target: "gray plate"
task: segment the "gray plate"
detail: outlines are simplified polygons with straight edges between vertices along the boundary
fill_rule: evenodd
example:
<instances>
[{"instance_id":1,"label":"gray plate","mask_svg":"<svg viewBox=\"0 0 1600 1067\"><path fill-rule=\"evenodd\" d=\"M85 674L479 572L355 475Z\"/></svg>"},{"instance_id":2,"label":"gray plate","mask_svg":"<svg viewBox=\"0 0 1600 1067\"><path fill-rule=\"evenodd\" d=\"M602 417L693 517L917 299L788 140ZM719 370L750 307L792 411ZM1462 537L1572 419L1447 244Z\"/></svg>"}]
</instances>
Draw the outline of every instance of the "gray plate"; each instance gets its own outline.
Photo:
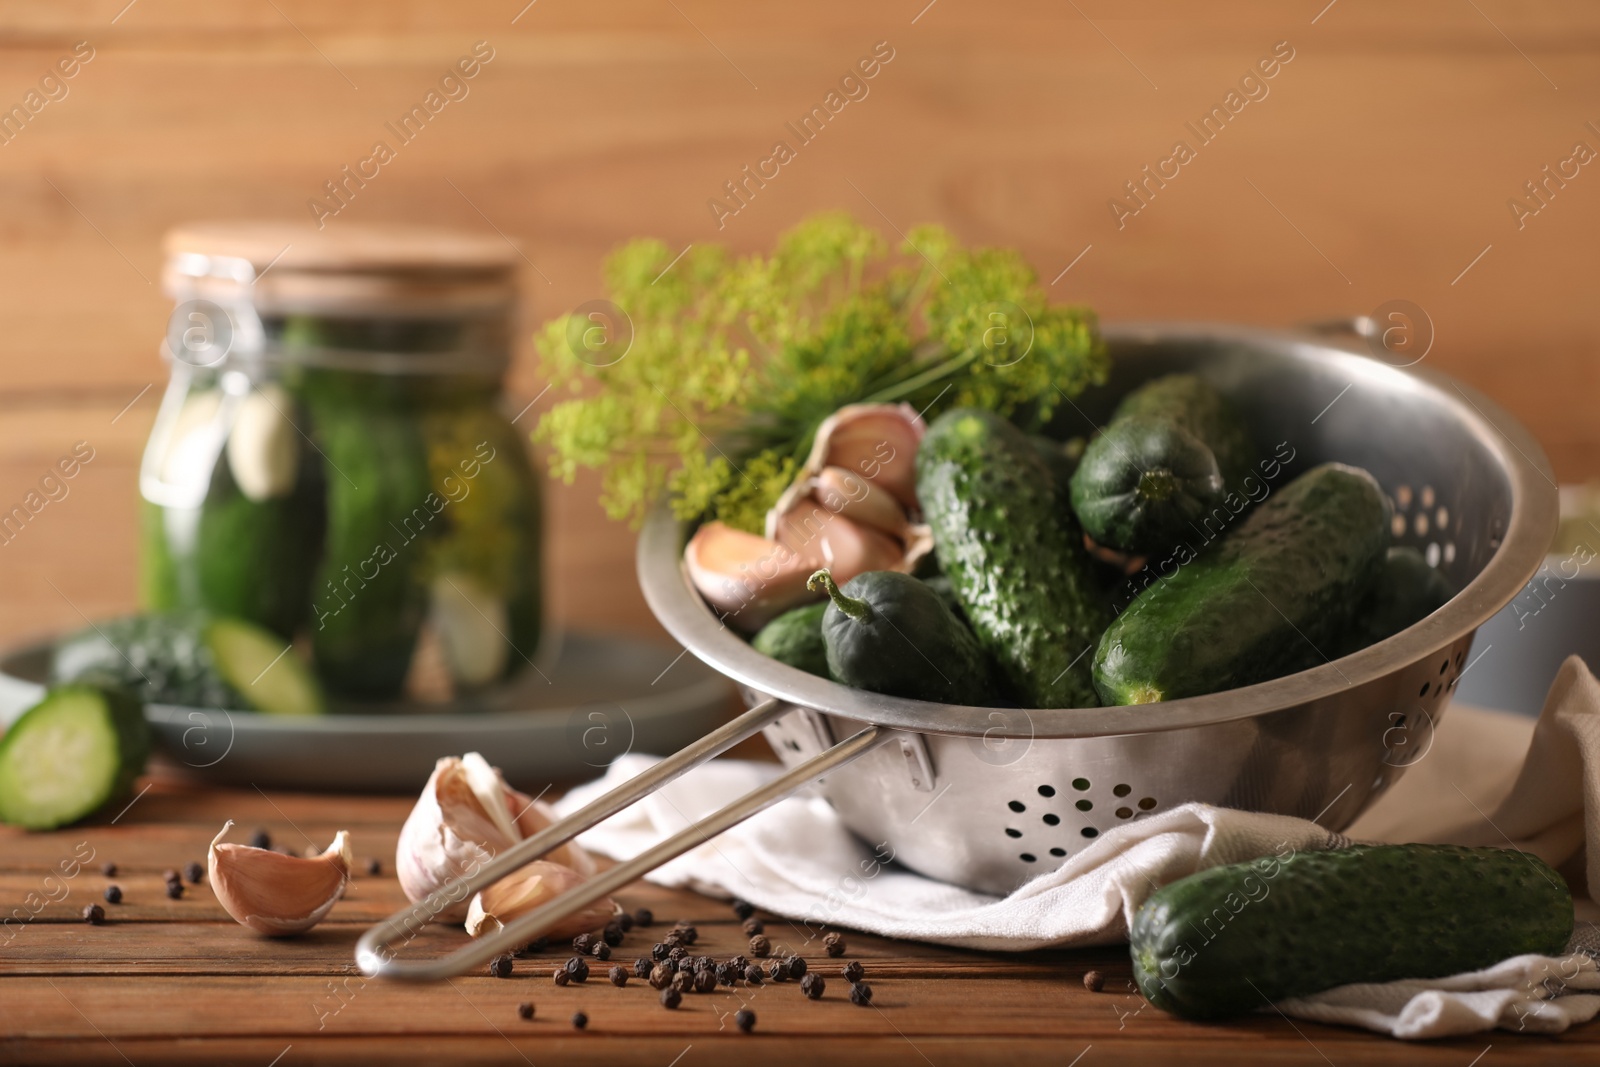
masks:
<instances>
[{"instance_id":1,"label":"gray plate","mask_svg":"<svg viewBox=\"0 0 1600 1067\"><path fill-rule=\"evenodd\" d=\"M345 791L419 791L439 757L478 750L513 783L536 791L547 783L596 777L614 758L630 751L670 753L727 720L730 710L730 684L705 664L675 647L626 638L568 633L544 678L533 672L494 700L495 709L447 714L429 711L388 714L332 714L315 718L295 718L154 704L146 709L160 752L188 774L212 784ZM39 699L48 660L49 643L33 643L0 656L0 724Z\"/></svg>"}]
</instances>

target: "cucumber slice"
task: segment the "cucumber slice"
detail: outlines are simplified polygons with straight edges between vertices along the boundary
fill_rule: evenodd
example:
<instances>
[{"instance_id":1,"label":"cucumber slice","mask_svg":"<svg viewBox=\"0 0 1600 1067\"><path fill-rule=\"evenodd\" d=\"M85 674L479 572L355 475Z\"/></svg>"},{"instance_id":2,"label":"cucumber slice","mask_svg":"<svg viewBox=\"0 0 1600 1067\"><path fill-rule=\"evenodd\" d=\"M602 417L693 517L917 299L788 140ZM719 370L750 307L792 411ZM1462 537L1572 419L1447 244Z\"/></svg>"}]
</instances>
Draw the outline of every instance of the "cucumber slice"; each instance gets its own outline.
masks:
<instances>
[{"instance_id":1,"label":"cucumber slice","mask_svg":"<svg viewBox=\"0 0 1600 1067\"><path fill-rule=\"evenodd\" d=\"M125 693L92 685L70 685L51 688L42 701L24 713L0 740L0 821L32 829L50 829L80 820L126 792L144 768L151 742L140 705Z\"/></svg>"},{"instance_id":2,"label":"cucumber slice","mask_svg":"<svg viewBox=\"0 0 1600 1067\"><path fill-rule=\"evenodd\" d=\"M210 621L205 638L219 673L253 710L276 715L304 716L321 714L325 710L321 689L308 669L280 637L240 620L220 618Z\"/></svg>"}]
</instances>

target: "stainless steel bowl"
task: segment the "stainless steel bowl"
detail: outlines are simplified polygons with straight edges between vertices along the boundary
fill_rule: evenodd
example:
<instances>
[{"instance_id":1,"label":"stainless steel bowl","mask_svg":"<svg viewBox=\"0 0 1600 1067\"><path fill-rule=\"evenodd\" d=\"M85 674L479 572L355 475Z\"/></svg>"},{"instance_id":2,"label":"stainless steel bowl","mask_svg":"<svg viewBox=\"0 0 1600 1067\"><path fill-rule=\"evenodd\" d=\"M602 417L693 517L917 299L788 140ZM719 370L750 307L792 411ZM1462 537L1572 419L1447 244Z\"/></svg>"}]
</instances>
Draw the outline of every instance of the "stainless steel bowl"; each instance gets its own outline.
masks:
<instances>
[{"instance_id":1,"label":"stainless steel bowl","mask_svg":"<svg viewBox=\"0 0 1600 1067\"><path fill-rule=\"evenodd\" d=\"M846 765L831 767L818 786L850 828L870 844L886 843L900 862L934 878L994 893L1005 893L1124 822L1190 801L1298 816L1341 830L1426 751L1478 626L1514 597L1540 564L1557 524L1557 491L1547 462L1531 435L1487 399L1442 374L1394 367L1312 337L1232 327L1156 324L1107 329L1114 365L1111 384L1064 407L1055 427L1062 434L1088 434L1120 395L1143 379L1178 370L1197 372L1236 400L1266 452L1283 442L1295 455L1274 485L1319 462L1334 460L1365 467L1380 481L1395 508L1395 540L1420 547L1461 590L1446 606L1398 635L1334 662L1249 687L1149 706L1022 711L925 703L855 690L791 668L758 653L724 625L693 589L680 562L688 529L660 511L647 522L637 551L644 596L661 622L689 651L740 685L749 704L775 700L787 712L764 728L775 752L791 768L872 725L895 734Z\"/></svg>"}]
</instances>

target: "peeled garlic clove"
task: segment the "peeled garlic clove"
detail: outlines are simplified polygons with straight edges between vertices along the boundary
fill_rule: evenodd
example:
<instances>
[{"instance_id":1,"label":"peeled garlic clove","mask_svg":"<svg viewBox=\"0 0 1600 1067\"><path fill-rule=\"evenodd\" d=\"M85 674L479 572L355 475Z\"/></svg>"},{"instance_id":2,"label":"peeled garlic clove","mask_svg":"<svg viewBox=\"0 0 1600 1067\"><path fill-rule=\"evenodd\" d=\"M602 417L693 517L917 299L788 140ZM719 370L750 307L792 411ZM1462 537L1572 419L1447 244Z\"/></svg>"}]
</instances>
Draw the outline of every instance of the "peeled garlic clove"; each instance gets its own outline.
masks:
<instances>
[{"instance_id":1,"label":"peeled garlic clove","mask_svg":"<svg viewBox=\"0 0 1600 1067\"><path fill-rule=\"evenodd\" d=\"M752 633L789 608L815 600L817 596L806 589L806 579L822 564L820 552L810 556L797 553L777 542L735 529L721 522L703 523L685 548L684 560L691 582L713 608L726 616L728 624L739 630Z\"/></svg>"},{"instance_id":2,"label":"peeled garlic clove","mask_svg":"<svg viewBox=\"0 0 1600 1067\"><path fill-rule=\"evenodd\" d=\"M318 856L307 858L285 855L275 851L221 841L234 824L230 819L210 845L208 861L210 885L219 903L238 922L268 936L286 936L304 932L324 918L343 893L348 882L351 859L348 833L340 830L331 845Z\"/></svg>"},{"instance_id":3,"label":"peeled garlic clove","mask_svg":"<svg viewBox=\"0 0 1600 1067\"><path fill-rule=\"evenodd\" d=\"M441 642L453 681L470 687L489 684L504 675L511 651L506 635L510 628L506 602L476 578L463 572L441 573L430 585L430 621Z\"/></svg>"},{"instance_id":4,"label":"peeled garlic clove","mask_svg":"<svg viewBox=\"0 0 1600 1067\"><path fill-rule=\"evenodd\" d=\"M257 502L288 495L292 490L297 479L300 447L298 433L287 413L292 402L286 390L274 384L263 384L240 401L227 442L227 457L230 471L236 484L247 499Z\"/></svg>"},{"instance_id":5,"label":"peeled garlic clove","mask_svg":"<svg viewBox=\"0 0 1600 1067\"><path fill-rule=\"evenodd\" d=\"M517 918L530 912L585 881L584 876L560 864L541 860L535 862L482 890L471 900L465 926L470 936L479 937L493 934ZM554 942L601 928L611 921L619 908L610 898L601 898L561 921L541 934Z\"/></svg>"}]
</instances>

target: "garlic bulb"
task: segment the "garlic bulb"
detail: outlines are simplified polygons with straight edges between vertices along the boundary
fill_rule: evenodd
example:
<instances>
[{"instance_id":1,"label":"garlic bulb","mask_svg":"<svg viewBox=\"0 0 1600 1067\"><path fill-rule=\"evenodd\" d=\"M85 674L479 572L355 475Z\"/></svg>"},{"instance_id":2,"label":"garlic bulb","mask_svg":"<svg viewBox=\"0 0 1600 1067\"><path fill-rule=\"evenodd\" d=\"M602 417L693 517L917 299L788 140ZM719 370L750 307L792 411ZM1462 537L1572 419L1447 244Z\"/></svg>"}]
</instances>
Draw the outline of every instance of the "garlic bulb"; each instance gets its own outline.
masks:
<instances>
[{"instance_id":1,"label":"garlic bulb","mask_svg":"<svg viewBox=\"0 0 1600 1067\"><path fill-rule=\"evenodd\" d=\"M503 850L549 826L555 820L551 808L507 786L499 772L476 752L440 759L400 833L395 862L397 876L408 899L416 903L455 880L473 874ZM570 842L548 853L545 859L563 865L583 877L594 872L594 862L584 850ZM435 917L453 923L466 917L467 902L464 894Z\"/></svg>"},{"instance_id":2,"label":"garlic bulb","mask_svg":"<svg viewBox=\"0 0 1600 1067\"><path fill-rule=\"evenodd\" d=\"M326 916L343 893L349 879L351 860L348 832L340 830L328 848L314 857L302 858L252 846L221 842L234 823L230 819L211 843L208 860L210 885L219 903L238 922L268 936L285 936L305 932Z\"/></svg>"},{"instance_id":3,"label":"garlic bulb","mask_svg":"<svg viewBox=\"0 0 1600 1067\"><path fill-rule=\"evenodd\" d=\"M562 865L545 861L537 861L490 886L474 896L470 904L465 924L467 932L475 938L492 934L519 917L527 914L583 882L585 877ZM619 908L610 898L603 898L588 905L544 931L542 936L558 941L601 928L611 921Z\"/></svg>"}]
</instances>

